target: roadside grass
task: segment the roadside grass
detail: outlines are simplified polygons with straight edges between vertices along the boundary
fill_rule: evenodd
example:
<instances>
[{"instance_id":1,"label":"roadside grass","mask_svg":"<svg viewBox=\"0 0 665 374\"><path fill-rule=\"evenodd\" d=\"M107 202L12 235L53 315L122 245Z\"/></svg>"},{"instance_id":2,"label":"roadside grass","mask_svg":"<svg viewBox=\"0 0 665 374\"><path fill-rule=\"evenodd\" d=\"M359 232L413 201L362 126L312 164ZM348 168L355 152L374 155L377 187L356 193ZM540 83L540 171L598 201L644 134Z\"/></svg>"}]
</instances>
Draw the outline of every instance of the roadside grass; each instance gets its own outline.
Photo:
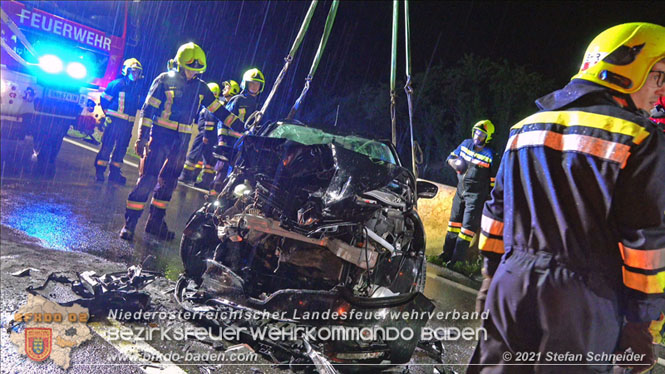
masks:
<instances>
[{"instance_id":1,"label":"roadside grass","mask_svg":"<svg viewBox=\"0 0 665 374\"><path fill-rule=\"evenodd\" d=\"M446 267L451 270L464 275L471 278L481 275L481 270L483 265L482 256L476 256L472 259L465 261L458 262L450 267L445 266L442 260L436 255L427 255L427 261L431 263L439 266Z\"/></svg>"}]
</instances>

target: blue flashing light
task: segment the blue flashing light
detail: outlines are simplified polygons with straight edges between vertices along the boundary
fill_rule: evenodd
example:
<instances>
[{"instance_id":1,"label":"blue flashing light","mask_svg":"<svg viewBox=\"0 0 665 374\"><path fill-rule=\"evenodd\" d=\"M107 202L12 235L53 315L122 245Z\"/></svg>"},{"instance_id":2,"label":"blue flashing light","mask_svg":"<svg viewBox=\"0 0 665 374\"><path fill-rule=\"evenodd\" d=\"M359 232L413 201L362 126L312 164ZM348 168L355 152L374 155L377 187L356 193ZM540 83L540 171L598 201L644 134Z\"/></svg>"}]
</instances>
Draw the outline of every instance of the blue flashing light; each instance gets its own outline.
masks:
<instances>
[{"instance_id":1,"label":"blue flashing light","mask_svg":"<svg viewBox=\"0 0 665 374\"><path fill-rule=\"evenodd\" d=\"M83 79L87 74L87 70L85 66L81 63L79 62L72 62L67 65L66 71L68 75L75 79Z\"/></svg>"},{"instance_id":2,"label":"blue flashing light","mask_svg":"<svg viewBox=\"0 0 665 374\"><path fill-rule=\"evenodd\" d=\"M44 71L50 74L56 74L60 73L63 69L63 63L61 59L57 56L50 54L40 56L39 61L39 67Z\"/></svg>"},{"instance_id":3,"label":"blue flashing light","mask_svg":"<svg viewBox=\"0 0 665 374\"><path fill-rule=\"evenodd\" d=\"M43 40L35 42L34 47L37 52L39 63L34 65L31 70L36 78L45 84L65 88L75 88L85 83L86 84L92 82L100 73L100 69L97 65L98 60L96 55L90 51L82 50L71 44L61 43L55 43L51 41Z\"/></svg>"}]
</instances>

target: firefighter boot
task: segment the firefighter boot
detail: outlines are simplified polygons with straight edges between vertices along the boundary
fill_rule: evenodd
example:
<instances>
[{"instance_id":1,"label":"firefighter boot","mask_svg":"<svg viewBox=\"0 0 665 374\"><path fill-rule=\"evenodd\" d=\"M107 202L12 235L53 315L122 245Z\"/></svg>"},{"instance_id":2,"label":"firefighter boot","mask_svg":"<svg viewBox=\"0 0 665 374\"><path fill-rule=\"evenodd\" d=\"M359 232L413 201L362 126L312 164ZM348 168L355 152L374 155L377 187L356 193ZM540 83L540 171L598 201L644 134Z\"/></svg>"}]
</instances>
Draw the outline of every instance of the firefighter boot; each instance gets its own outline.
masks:
<instances>
[{"instance_id":1,"label":"firefighter boot","mask_svg":"<svg viewBox=\"0 0 665 374\"><path fill-rule=\"evenodd\" d=\"M166 222L161 218L156 218L151 215L148 220L145 227L145 232L151 234L155 236L161 240L169 241L173 240L175 236L175 232L169 231Z\"/></svg>"},{"instance_id":2,"label":"firefighter boot","mask_svg":"<svg viewBox=\"0 0 665 374\"><path fill-rule=\"evenodd\" d=\"M134 232L139 218L131 217L126 214L125 217L126 222L120 233L120 238L124 240L131 241L133 240Z\"/></svg>"},{"instance_id":3,"label":"firefighter boot","mask_svg":"<svg viewBox=\"0 0 665 374\"><path fill-rule=\"evenodd\" d=\"M200 188L205 190L209 190L210 189L215 175L214 172L208 172L207 168L203 173L202 178L200 182L195 184L195 187ZM212 171L212 168L208 170Z\"/></svg>"},{"instance_id":4,"label":"firefighter boot","mask_svg":"<svg viewBox=\"0 0 665 374\"><path fill-rule=\"evenodd\" d=\"M104 176L106 168L102 166L98 165L95 166L96 170L96 181L98 182L102 182L102 184L105 180L105 176Z\"/></svg>"},{"instance_id":5,"label":"firefighter boot","mask_svg":"<svg viewBox=\"0 0 665 374\"><path fill-rule=\"evenodd\" d=\"M446 235L445 239L442 253L438 257L445 263L451 261L456 248L457 237L457 233L450 233L450 232Z\"/></svg>"},{"instance_id":6,"label":"firefighter boot","mask_svg":"<svg viewBox=\"0 0 665 374\"><path fill-rule=\"evenodd\" d=\"M455 248L451 261L450 266L457 262L461 262L466 260L468 250L470 246L471 239L466 239L458 236Z\"/></svg>"},{"instance_id":7,"label":"firefighter boot","mask_svg":"<svg viewBox=\"0 0 665 374\"><path fill-rule=\"evenodd\" d=\"M108 181L116 184L124 186L126 183L126 177L122 176L121 169L115 166L111 165L110 168L110 173L108 179Z\"/></svg>"},{"instance_id":8,"label":"firefighter boot","mask_svg":"<svg viewBox=\"0 0 665 374\"><path fill-rule=\"evenodd\" d=\"M182 173L181 174L178 179L178 181L182 182L182 183L190 185L194 183L196 179L196 170L183 169Z\"/></svg>"}]
</instances>

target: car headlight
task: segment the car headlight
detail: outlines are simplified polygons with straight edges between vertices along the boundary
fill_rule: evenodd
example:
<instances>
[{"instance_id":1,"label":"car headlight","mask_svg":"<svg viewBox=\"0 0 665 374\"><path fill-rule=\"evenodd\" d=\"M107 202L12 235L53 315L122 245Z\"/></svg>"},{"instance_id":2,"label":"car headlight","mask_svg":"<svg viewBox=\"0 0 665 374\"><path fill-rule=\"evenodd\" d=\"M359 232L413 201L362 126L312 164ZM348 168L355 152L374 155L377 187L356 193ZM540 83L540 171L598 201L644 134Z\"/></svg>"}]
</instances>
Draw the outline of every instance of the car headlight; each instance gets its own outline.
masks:
<instances>
[{"instance_id":1,"label":"car headlight","mask_svg":"<svg viewBox=\"0 0 665 374\"><path fill-rule=\"evenodd\" d=\"M60 73L63 69L63 64L62 60L58 57L49 53L48 55L44 55L39 58L39 67L44 71L51 74L55 74Z\"/></svg>"},{"instance_id":2,"label":"car headlight","mask_svg":"<svg viewBox=\"0 0 665 374\"><path fill-rule=\"evenodd\" d=\"M87 74L87 70L85 66L81 63L79 62L72 62L67 65L67 66L66 70L67 74L73 78L77 79L81 79L85 77Z\"/></svg>"}]
</instances>

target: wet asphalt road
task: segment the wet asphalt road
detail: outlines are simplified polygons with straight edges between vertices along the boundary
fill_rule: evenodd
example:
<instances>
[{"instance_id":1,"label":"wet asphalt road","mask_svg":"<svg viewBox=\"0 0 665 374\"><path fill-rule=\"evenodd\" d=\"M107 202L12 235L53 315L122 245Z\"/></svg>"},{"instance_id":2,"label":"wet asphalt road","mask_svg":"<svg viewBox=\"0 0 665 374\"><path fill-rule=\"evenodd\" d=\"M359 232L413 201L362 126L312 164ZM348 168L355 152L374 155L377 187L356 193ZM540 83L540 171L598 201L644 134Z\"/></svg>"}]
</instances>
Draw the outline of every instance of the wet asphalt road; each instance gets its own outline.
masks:
<instances>
[{"instance_id":1,"label":"wet asphalt road","mask_svg":"<svg viewBox=\"0 0 665 374\"><path fill-rule=\"evenodd\" d=\"M169 280L175 280L182 269L178 251L179 241L166 242L158 241L143 232L142 228L147 218L147 212L141 217L133 243L129 243L118 238L118 234L124 222L125 201L138 175L137 169L128 165L123 166L123 173L128 179L127 187L94 182L94 161L95 153L64 141L56 163L56 173L52 181L33 177L30 173L31 138L23 140L1 139L0 222L3 226L11 228L39 240L40 246L66 252L84 252L114 263L131 265L145 262L146 268L163 272ZM475 296L472 290L453 286L448 281L429 273L425 294L434 301L438 312L473 311ZM204 203L204 193L179 184L174 194L165 220L178 238L191 214ZM462 373L464 364L469 360L475 341L456 341L445 344L444 368ZM411 373L432 373L435 366L442 369L422 351L417 351L409 366ZM480 327L480 320L460 320L451 316L442 320L430 320L431 327ZM70 264L62 253L63 263L59 270L56 265L43 271L72 270ZM3 305L3 316L13 312L8 305ZM207 372L202 369L186 368L182 368L189 372ZM15 280L5 278L3 288ZM136 164L136 159L125 159ZM224 372L246 372L233 370ZM52 255L58 258L58 251ZM17 296L18 301L25 296ZM166 308L176 308L174 304Z\"/></svg>"},{"instance_id":2,"label":"wet asphalt road","mask_svg":"<svg viewBox=\"0 0 665 374\"><path fill-rule=\"evenodd\" d=\"M123 225L126 199L138 176L138 169L128 165L123 166L123 174L129 179L126 186L94 182L94 164L95 153L71 144L64 142L56 163L56 172L53 180L36 179L30 175L31 142L29 137L22 141L2 139L1 202L2 215L0 223L15 228L41 240L46 247L68 251L77 251L95 254L112 261L120 261L133 264L140 263L151 254L156 258L156 263L146 265L164 272L168 278L175 279L182 269L178 252L178 240L167 242L156 241L142 230L147 219L147 211L141 216L134 240L131 244L118 238L118 234ZM178 185L168 211L166 221L171 229L181 233L189 216L204 203L204 193Z\"/></svg>"}]
</instances>

